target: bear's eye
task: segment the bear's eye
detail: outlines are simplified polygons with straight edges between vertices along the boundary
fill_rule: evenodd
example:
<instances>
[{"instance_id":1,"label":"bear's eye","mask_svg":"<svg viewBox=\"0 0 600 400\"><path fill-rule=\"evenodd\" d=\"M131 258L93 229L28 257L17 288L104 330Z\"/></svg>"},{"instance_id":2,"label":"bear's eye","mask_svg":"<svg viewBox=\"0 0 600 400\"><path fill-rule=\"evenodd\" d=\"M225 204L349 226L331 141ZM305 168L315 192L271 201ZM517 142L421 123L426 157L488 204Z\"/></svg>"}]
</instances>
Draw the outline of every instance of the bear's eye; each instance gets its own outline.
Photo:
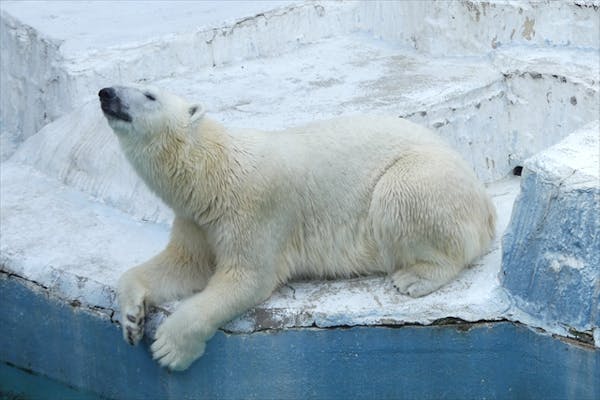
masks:
<instances>
[{"instance_id":1,"label":"bear's eye","mask_svg":"<svg viewBox=\"0 0 600 400\"><path fill-rule=\"evenodd\" d=\"M144 93L145 97L152 101L155 101L156 99L153 95L149 93L145 93L145 95Z\"/></svg>"}]
</instances>

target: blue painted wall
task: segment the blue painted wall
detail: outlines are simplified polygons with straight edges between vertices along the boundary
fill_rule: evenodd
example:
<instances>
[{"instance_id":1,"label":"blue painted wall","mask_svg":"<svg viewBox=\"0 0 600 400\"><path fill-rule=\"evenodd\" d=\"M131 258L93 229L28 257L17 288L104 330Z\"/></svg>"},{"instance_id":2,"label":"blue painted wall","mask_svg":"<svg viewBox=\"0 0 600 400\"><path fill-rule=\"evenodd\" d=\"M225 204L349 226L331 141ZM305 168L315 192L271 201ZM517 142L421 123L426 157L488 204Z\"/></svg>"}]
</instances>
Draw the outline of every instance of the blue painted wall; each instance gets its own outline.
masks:
<instances>
[{"instance_id":1,"label":"blue painted wall","mask_svg":"<svg viewBox=\"0 0 600 400\"><path fill-rule=\"evenodd\" d=\"M170 373L158 367L151 359L146 344L131 348L122 340L119 328L111 322L25 287L21 281L3 274L0 280L0 360L0 389L6 393L17 393L36 398L32 388L13 366L41 375L39 385L47 385L49 393L61 394L55 381L67 383L64 393L72 393L77 387L107 398L137 399L236 398L262 399L309 398L379 398L467 398L596 399L600 397L600 350L567 343L508 322L423 327L407 326L399 328L371 327L289 330L241 335L230 335L220 332L208 343L206 354L188 370L182 373Z\"/></svg>"}]
</instances>

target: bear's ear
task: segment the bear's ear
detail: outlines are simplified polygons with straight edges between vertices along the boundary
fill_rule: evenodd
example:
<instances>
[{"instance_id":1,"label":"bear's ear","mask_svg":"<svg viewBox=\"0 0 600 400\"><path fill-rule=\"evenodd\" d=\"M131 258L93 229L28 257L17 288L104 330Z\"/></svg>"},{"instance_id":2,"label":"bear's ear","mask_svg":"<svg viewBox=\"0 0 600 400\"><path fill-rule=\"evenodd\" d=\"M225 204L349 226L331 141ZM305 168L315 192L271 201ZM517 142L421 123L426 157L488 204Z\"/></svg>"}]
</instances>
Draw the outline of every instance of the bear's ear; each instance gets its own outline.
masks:
<instances>
[{"instance_id":1,"label":"bear's ear","mask_svg":"<svg viewBox=\"0 0 600 400\"><path fill-rule=\"evenodd\" d=\"M188 111L190 115L190 122L193 124L197 122L204 116L205 112L204 108L199 104L194 104L189 106Z\"/></svg>"}]
</instances>

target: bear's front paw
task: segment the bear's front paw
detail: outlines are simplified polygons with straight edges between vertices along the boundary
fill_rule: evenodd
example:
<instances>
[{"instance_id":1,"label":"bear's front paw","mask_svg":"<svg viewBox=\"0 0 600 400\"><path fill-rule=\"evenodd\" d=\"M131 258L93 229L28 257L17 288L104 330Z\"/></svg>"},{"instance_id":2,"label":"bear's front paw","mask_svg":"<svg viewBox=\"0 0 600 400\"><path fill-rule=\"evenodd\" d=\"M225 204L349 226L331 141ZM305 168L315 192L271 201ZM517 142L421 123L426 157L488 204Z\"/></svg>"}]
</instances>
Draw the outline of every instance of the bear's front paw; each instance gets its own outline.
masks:
<instances>
[{"instance_id":1,"label":"bear's front paw","mask_svg":"<svg viewBox=\"0 0 600 400\"><path fill-rule=\"evenodd\" d=\"M141 339L144 333L145 311L145 307L144 303L134 305L130 305L121 309L121 321L123 336L128 343L135 346Z\"/></svg>"},{"instance_id":2,"label":"bear's front paw","mask_svg":"<svg viewBox=\"0 0 600 400\"><path fill-rule=\"evenodd\" d=\"M204 336L190 328L191 321L180 321L176 312L169 317L158 329L156 333L155 340L151 347L153 357L161 366L169 368L171 370L184 370L188 368L191 363L201 356L204 352L206 343Z\"/></svg>"},{"instance_id":3,"label":"bear's front paw","mask_svg":"<svg viewBox=\"0 0 600 400\"><path fill-rule=\"evenodd\" d=\"M144 332L144 325L146 313L145 291L135 280L131 278L131 274L126 274L120 279L117 293L118 297L118 301L121 309L121 324L124 339L131 345L135 345L142 339Z\"/></svg>"}]
</instances>

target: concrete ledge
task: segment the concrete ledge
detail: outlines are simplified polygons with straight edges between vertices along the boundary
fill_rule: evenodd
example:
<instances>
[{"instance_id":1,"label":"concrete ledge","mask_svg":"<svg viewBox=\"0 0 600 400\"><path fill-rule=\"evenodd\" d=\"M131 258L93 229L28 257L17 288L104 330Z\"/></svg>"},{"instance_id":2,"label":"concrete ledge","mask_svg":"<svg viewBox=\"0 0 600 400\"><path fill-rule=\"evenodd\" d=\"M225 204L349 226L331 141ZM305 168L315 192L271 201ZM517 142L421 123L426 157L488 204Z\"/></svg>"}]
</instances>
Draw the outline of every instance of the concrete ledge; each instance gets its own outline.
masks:
<instances>
[{"instance_id":1,"label":"concrete ledge","mask_svg":"<svg viewBox=\"0 0 600 400\"><path fill-rule=\"evenodd\" d=\"M521 193L516 201L510 225L503 239L503 284L517 302L517 306L544 324L551 324L597 336L600 323L600 209L599 121L595 121L569 136L558 144L526 161L522 176Z\"/></svg>"}]
</instances>

